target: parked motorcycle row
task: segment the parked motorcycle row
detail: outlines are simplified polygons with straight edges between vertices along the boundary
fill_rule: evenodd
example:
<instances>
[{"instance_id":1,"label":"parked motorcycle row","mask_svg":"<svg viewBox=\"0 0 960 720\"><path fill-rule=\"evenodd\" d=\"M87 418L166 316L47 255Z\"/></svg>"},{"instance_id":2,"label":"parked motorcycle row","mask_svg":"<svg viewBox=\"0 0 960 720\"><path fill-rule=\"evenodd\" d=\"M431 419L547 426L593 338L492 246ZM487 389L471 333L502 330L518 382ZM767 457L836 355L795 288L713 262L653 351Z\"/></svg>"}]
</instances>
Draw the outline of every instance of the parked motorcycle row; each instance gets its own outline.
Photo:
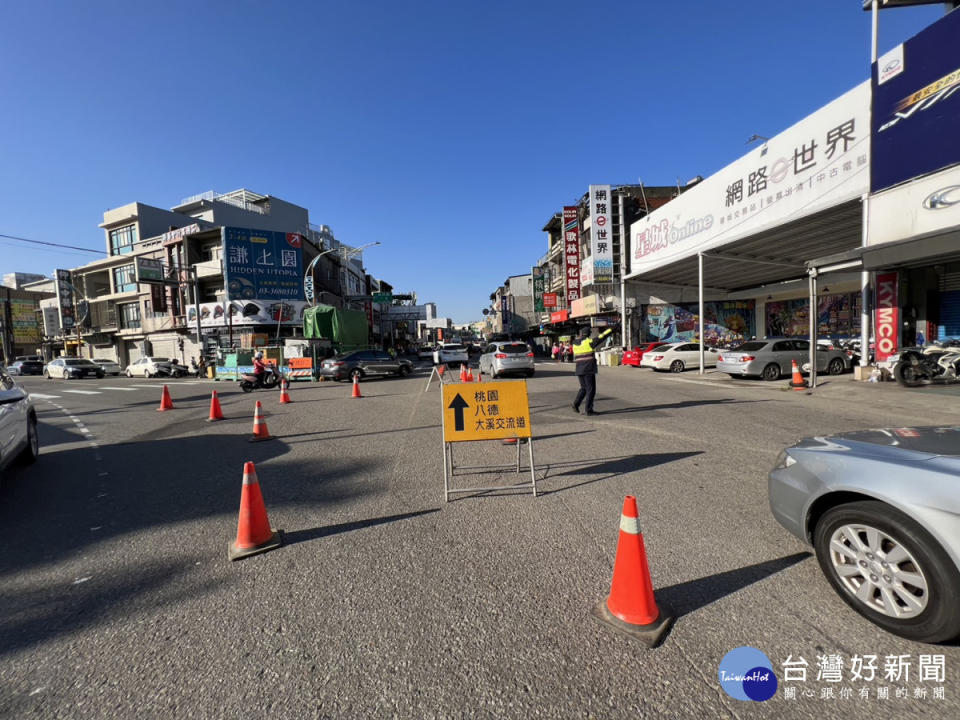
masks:
<instances>
[{"instance_id":1,"label":"parked motorcycle row","mask_svg":"<svg viewBox=\"0 0 960 720\"><path fill-rule=\"evenodd\" d=\"M903 387L914 387L936 383L950 384L960 381L960 339L952 339L925 345L903 348L897 354L891 355L889 359L893 366L893 376Z\"/></svg>"}]
</instances>

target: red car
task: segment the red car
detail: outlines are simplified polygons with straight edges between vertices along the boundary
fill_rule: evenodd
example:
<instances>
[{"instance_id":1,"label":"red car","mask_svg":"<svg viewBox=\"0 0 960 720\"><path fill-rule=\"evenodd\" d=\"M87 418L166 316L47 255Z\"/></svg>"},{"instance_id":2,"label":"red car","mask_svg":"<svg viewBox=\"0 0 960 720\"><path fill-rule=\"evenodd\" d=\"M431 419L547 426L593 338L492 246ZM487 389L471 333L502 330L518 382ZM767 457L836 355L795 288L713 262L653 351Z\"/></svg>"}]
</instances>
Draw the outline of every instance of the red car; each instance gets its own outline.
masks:
<instances>
[{"instance_id":1,"label":"red car","mask_svg":"<svg viewBox=\"0 0 960 720\"><path fill-rule=\"evenodd\" d=\"M658 347L669 344L662 342L651 342L636 347L631 350L626 351L623 356L622 365L629 365L639 367L643 356L647 352Z\"/></svg>"}]
</instances>

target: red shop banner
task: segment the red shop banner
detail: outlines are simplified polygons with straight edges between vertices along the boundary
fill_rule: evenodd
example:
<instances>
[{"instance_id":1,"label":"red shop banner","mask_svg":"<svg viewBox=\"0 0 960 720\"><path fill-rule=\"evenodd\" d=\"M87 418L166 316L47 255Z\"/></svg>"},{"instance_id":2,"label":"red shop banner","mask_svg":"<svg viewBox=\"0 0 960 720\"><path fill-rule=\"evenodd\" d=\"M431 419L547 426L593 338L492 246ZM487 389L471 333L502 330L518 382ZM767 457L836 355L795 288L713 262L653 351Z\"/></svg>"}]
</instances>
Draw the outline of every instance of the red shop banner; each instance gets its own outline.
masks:
<instances>
[{"instance_id":1,"label":"red shop banner","mask_svg":"<svg viewBox=\"0 0 960 720\"><path fill-rule=\"evenodd\" d=\"M565 285L567 304L581 297L579 234L579 224L577 206L564 206L563 211L563 234L565 265Z\"/></svg>"},{"instance_id":2,"label":"red shop banner","mask_svg":"<svg viewBox=\"0 0 960 720\"><path fill-rule=\"evenodd\" d=\"M557 305L557 293L543 293L543 304L545 308L555 308Z\"/></svg>"},{"instance_id":3,"label":"red shop banner","mask_svg":"<svg viewBox=\"0 0 960 720\"><path fill-rule=\"evenodd\" d=\"M898 349L899 325L898 290L898 272L880 274L876 275L876 295L875 328L876 360L880 362L885 360Z\"/></svg>"}]
</instances>

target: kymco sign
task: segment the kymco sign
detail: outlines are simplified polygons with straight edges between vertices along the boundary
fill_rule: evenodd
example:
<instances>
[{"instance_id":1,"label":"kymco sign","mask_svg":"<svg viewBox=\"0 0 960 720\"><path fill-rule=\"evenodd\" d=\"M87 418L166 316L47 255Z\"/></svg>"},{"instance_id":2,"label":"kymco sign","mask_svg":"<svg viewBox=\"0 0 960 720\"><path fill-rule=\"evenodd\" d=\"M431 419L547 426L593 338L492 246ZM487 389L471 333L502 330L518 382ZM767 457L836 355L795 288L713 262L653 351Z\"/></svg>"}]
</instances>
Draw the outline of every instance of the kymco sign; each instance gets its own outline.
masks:
<instances>
[{"instance_id":1,"label":"kymco sign","mask_svg":"<svg viewBox=\"0 0 960 720\"><path fill-rule=\"evenodd\" d=\"M884 361L898 349L899 314L898 309L898 276L896 272L877 275L876 282L876 361Z\"/></svg>"}]
</instances>

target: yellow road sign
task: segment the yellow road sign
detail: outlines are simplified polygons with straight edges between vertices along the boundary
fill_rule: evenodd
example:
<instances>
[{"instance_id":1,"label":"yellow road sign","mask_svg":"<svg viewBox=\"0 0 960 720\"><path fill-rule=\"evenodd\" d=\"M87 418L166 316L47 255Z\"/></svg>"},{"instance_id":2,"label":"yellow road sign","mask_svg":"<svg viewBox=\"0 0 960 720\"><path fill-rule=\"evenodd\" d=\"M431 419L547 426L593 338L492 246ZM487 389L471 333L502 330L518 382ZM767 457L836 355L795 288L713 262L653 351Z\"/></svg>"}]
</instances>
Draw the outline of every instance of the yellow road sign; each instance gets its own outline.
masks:
<instances>
[{"instance_id":1,"label":"yellow road sign","mask_svg":"<svg viewBox=\"0 0 960 720\"><path fill-rule=\"evenodd\" d=\"M444 442L451 442L531 437L531 427L526 382L521 381L503 382L463 383L443 385L443 420Z\"/></svg>"}]
</instances>

